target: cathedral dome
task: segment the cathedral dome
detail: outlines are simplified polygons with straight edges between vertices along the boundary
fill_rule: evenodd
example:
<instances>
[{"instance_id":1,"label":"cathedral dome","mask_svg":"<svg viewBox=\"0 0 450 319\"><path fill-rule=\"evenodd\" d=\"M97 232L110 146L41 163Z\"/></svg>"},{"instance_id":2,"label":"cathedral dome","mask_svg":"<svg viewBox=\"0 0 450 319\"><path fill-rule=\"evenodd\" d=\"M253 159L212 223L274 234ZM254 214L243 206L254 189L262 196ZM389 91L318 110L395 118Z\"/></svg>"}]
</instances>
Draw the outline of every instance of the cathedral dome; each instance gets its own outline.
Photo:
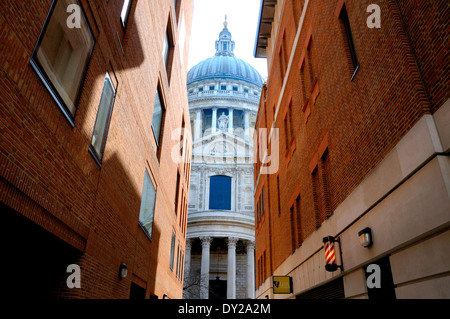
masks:
<instances>
[{"instance_id":1,"label":"cathedral dome","mask_svg":"<svg viewBox=\"0 0 450 319\"><path fill-rule=\"evenodd\" d=\"M256 69L254 68L248 63L236 57L233 52L235 44L227 27L227 23L225 20L224 28L220 33L219 38L216 42L216 55L199 63L189 70L187 77L187 85L188 85L205 80L214 79L230 79L243 81L261 88L263 83L263 79Z\"/></svg>"},{"instance_id":2,"label":"cathedral dome","mask_svg":"<svg viewBox=\"0 0 450 319\"><path fill-rule=\"evenodd\" d=\"M221 78L222 79L231 79L240 80L257 86L262 88L263 81L261 75L251 65L244 61L233 56L217 55L201 62L195 66L188 72L187 79L187 85L204 80Z\"/></svg>"}]
</instances>

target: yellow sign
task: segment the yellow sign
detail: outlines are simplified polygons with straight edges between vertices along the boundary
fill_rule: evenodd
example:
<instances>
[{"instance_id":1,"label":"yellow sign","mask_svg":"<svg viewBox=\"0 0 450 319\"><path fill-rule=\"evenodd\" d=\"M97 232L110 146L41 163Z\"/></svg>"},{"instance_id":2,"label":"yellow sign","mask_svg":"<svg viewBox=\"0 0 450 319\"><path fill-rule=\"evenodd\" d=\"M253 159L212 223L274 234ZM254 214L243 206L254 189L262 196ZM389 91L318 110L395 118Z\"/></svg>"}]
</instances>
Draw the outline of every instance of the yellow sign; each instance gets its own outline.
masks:
<instances>
[{"instance_id":1,"label":"yellow sign","mask_svg":"<svg viewBox=\"0 0 450 319\"><path fill-rule=\"evenodd\" d=\"M288 276L273 276L273 293L276 294L291 294L293 290L292 287L292 277Z\"/></svg>"}]
</instances>

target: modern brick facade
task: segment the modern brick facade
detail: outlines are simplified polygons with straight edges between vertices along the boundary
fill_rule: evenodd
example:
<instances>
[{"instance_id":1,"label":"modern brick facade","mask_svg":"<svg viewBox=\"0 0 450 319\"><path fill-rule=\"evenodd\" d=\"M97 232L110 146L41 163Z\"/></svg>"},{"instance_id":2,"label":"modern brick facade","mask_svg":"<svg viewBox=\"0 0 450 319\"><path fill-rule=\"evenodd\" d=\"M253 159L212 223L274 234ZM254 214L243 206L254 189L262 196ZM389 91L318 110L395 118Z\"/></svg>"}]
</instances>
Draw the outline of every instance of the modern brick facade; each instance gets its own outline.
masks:
<instances>
[{"instance_id":1,"label":"modern brick facade","mask_svg":"<svg viewBox=\"0 0 450 319\"><path fill-rule=\"evenodd\" d=\"M186 89L186 72L193 7L193 0L130 1L127 26L121 24L122 9L128 1L120 0L98 1L85 0L63 2L67 4L79 4L92 32L95 41L71 124L30 63L34 49L52 8L58 1L4 1L0 3L0 189L2 240L6 248L2 257L11 262L10 273L4 287L13 296L79 298L123 298L136 297L157 298L181 298L188 198L188 190L192 144L189 139L184 141L180 163L172 161L172 151L181 138L172 132L181 126L190 131L190 125ZM106 71L110 76L116 91L101 166L88 151L97 117ZM147 172L156 191L151 240L143 230L139 222L145 172ZM152 119L157 90L165 108L159 142L153 137ZM81 288L68 288L66 281L71 273L65 270L72 263L81 268ZM167 64L162 54L166 33L169 39ZM128 265L128 275L124 278L118 277L121 263Z\"/></svg>"},{"instance_id":2,"label":"modern brick facade","mask_svg":"<svg viewBox=\"0 0 450 319\"><path fill-rule=\"evenodd\" d=\"M256 129L268 128L268 140L259 140L255 151L269 144L268 156L279 155L279 168L274 174L266 174L260 156L255 166L255 204L263 199L262 217L256 227L256 284L258 297L285 298L305 297L324 288L319 294L325 295L326 286L340 279L342 294L347 298L363 298L372 296L365 283L367 265L388 259L390 270L382 269L386 275L391 271L396 298L448 298L450 261L448 244L450 215L449 135L450 95L450 80L448 56L450 11L447 1L382 0L376 1L335 0L331 1L263 1L255 50L255 56L267 57L269 76L261 98ZM344 267L334 272L325 272L325 258L322 239L327 236L338 238L341 245L336 244L337 263ZM273 295L271 275L290 275L293 280L293 295ZM372 228L374 244L367 249L359 245L358 232L366 227ZM369 28L367 21L375 11L369 7L373 3L380 9L381 28ZM270 148L277 142L280 153L270 154ZM346 22L351 28L351 39L347 34Z\"/></svg>"}]
</instances>

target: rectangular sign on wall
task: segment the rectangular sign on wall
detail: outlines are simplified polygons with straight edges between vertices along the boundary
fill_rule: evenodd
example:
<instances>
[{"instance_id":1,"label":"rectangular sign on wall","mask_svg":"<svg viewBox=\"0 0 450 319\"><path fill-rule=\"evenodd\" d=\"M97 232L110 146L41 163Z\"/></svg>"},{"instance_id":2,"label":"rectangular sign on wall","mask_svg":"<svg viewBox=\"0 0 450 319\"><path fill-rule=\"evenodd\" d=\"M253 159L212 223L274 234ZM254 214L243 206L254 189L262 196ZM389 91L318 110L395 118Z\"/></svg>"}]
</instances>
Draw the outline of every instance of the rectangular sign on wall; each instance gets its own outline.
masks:
<instances>
[{"instance_id":1,"label":"rectangular sign on wall","mask_svg":"<svg viewBox=\"0 0 450 319\"><path fill-rule=\"evenodd\" d=\"M292 285L292 277L288 276L273 276L273 293L276 294L290 294L293 292Z\"/></svg>"}]
</instances>

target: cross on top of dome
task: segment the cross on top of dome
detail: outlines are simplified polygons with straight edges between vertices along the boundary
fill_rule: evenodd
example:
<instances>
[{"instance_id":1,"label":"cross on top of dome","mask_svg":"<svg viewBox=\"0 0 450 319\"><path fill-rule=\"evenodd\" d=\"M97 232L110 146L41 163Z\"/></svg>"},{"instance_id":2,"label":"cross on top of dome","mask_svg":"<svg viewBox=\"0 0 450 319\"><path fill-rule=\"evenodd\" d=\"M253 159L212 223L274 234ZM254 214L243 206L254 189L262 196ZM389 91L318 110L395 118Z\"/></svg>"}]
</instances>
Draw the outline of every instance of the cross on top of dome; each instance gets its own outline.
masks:
<instances>
[{"instance_id":1,"label":"cross on top of dome","mask_svg":"<svg viewBox=\"0 0 450 319\"><path fill-rule=\"evenodd\" d=\"M230 32L227 27L228 26L227 17L225 14L225 20L223 24L224 26L223 30L221 31L219 35L219 39L215 41L216 52L216 56L220 55L233 56L234 56L234 53L235 43L232 39L231 33Z\"/></svg>"}]
</instances>

